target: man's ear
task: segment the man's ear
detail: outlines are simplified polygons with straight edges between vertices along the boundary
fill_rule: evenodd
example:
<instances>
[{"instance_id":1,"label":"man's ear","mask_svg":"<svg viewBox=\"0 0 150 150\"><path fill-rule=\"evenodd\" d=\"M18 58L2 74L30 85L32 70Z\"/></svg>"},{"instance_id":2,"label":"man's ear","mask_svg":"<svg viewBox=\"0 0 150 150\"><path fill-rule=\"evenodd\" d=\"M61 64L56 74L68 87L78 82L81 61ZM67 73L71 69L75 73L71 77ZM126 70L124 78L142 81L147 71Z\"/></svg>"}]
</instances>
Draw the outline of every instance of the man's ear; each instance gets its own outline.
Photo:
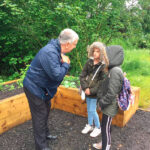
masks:
<instances>
[{"instance_id":1,"label":"man's ear","mask_svg":"<svg viewBox=\"0 0 150 150\"><path fill-rule=\"evenodd\" d=\"M65 47L66 45L66 48L68 48L70 43L66 43Z\"/></svg>"}]
</instances>

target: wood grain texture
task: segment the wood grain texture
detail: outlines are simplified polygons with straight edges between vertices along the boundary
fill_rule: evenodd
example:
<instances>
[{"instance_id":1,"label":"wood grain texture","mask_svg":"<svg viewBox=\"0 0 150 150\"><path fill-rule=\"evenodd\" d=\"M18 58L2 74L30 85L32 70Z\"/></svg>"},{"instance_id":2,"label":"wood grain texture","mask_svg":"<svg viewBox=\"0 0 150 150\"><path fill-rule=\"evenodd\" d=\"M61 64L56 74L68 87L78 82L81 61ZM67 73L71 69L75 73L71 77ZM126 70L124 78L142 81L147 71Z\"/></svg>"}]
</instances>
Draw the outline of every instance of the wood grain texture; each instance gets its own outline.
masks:
<instances>
[{"instance_id":1,"label":"wood grain texture","mask_svg":"<svg viewBox=\"0 0 150 150\"><path fill-rule=\"evenodd\" d=\"M0 101L0 134L1 134L6 131L13 127L23 123L26 121L31 119L31 116L29 107L28 102L24 93L14 96L1 100ZM86 103L82 101L79 94L78 93L78 89L74 88L66 88L62 86L60 86L56 94L52 100L51 103L52 101L51 109L59 109L68 112L78 115L82 116L87 117L87 110ZM125 126L130 119L134 114L138 108L140 91L140 88L136 87L132 87L132 90L135 94L135 102L133 106L131 106L129 110L125 111L123 111L119 110L117 115L113 118L112 123L114 125L121 127ZM102 113L98 112L100 119L102 119Z\"/></svg>"}]
</instances>

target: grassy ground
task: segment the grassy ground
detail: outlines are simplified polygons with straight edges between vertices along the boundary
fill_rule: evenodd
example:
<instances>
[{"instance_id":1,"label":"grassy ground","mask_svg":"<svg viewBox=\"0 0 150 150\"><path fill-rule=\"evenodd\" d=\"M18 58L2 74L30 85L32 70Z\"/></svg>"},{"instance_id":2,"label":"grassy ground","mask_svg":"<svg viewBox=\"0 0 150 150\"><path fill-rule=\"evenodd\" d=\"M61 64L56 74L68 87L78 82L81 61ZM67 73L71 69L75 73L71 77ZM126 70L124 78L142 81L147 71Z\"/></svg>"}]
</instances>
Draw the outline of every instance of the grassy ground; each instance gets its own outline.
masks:
<instances>
[{"instance_id":1,"label":"grassy ground","mask_svg":"<svg viewBox=\"0 0 150 150\"><path fill-rule=\"evenodd\" d=\"M141 49L143 50L125 50L125 58L123 66L122 66L124 71L127 72L127 76L131 83L131 85L140 87L141 90L140 95L140 101L139 106L143 108L145 108L150 107L150 68L150 50L145 50Z\"/></svg>"}]
</instances>

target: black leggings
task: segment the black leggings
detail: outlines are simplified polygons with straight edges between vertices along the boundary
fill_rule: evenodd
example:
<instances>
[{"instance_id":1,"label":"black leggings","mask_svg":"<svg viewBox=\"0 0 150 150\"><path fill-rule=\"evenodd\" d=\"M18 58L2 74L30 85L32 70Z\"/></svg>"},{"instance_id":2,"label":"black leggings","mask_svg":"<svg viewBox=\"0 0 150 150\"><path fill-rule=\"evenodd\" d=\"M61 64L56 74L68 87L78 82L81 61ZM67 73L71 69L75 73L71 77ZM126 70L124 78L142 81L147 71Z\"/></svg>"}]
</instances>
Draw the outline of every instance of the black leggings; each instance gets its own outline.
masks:
<instances>
[{"instance_id":1,"label":"black leggings","mask_svg":"<svg viewBox=\"0 0 150 150\"><path fill-rule=\"evenodd\" d=\"M109 150L110 149L111 141L111 126L112 118L111 117L104 114L103 113L102 120L101 128L102 130L102 150Z\"/></svg>"}]
</instances>

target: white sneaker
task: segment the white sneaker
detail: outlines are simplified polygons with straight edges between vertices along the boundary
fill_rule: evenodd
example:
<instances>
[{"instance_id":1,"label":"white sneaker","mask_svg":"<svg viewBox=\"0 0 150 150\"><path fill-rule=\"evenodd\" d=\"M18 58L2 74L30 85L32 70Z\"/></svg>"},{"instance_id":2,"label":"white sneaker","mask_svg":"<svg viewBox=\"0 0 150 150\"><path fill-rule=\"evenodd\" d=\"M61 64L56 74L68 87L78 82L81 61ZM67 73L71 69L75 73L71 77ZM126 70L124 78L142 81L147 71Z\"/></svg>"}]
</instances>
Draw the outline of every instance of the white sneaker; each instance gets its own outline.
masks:
<instances>
[{"instance_id":1,"label":"white sneaker","mask_svg":"<svg viewBox=\"0 0 150 150\"><path fill-rule=\"evenodd\" d=\"M86 125L82 131L81 132L82 134L86 134L94 129L93 128L93 127L88 124L86 124Z\"/></svg>"},{"instance_id":2,"label":"white sneaker","mask_svg":"<svg viewBox=\"0 0 150 150\"><path fill-rule=\"evenodd\" d=\"M95 149L102 150L102 142L98 142L100 143L94 143L93 146ZM107 145L106 148L108 150L110 150L111 145Z\"/></svg>"},{"instance_id":3,"label":"white sneaker","mask_svg":"<svg viewBox=\"0 0 150 150\"><path fill-rule=\"evenodd\" d=\"M95 127L93 131L91 132L90 136L93 137L98 137L96 136L100 135L101 131L101 128L99 128Z\"/></svg>"},{"instance_id":4,"label":"white sneaker","mask_svg":"<svg viewBox=\"0 0 150 150\"><path fill-rule=\"evenodd\" d=\"M102 148L102 142L98 142L100 143L94 143L93 146L95 149L101 150Z\"/></svg>"}]
</instances>

